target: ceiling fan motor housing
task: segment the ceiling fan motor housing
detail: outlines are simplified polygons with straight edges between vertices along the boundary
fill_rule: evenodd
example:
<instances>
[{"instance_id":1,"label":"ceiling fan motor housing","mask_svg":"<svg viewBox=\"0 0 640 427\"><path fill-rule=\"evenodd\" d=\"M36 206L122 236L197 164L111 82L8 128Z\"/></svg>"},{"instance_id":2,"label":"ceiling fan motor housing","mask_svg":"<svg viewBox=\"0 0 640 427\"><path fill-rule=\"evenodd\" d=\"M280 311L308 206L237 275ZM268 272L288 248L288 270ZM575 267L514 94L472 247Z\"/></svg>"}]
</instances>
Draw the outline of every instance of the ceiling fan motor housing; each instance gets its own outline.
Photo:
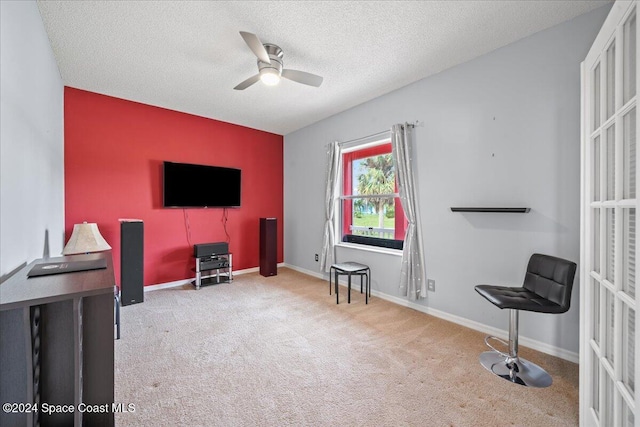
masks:
<instances>
[{"instance_id":1,"label":"ceiling fan motor housing","mask_svg":"<svg viewBox=\"0 0 640 427\"><path fill-rule=\"evenodd\" d=\"M267 63L260 60L257 61L258 66L260 71L270 68L276 70L280 76L283 68L283 51L279 46L271 44L265 44L263 45L267 52L272 63Z\"/></svg>"},{"instance_id":2,"label":"ceiling fan motor housing","mask_svg":"<svg viewBox=\"0 0 640 427\"><path fill-rule=\"evenodd\" d=\"M323 77L302 71L283 68L283 51L279 46L268 43L262 43L256 35L248 32L240 31L240 34L247 45L258 59L257 63L259 71L259 73L246 79L234 88L236 90L243 90L261 80L266 86L274 86L283 78L299 83L310 86L319 87L322 83Z\"/></svg>"}]
</instances>

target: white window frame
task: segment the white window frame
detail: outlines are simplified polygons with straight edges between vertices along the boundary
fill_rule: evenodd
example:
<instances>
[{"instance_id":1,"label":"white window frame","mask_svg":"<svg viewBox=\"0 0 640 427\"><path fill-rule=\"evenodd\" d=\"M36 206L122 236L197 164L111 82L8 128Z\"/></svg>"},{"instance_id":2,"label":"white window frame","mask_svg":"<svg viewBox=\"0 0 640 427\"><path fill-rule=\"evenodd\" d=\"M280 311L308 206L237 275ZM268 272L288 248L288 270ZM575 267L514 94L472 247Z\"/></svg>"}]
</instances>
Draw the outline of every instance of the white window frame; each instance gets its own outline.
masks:
<instances>
[{"instance_id":1,"label":"white window frame","mask_svg":"<svg viewBox=\"0 0 640 427\"><path fill-rule=\"evenodd\" d=\"M339 195L336 199L334 222L335 238L336 246L341 247L353 248L371 252L390 254L398 256L402 256L402 249L397 249L378 246L362 243L343 242L343 221L344 217L342 207L344 200L349 200L366 198L387 197L399 198L399 193L395 193L374 195L344 195L344 165L342 161L338 181ZM341 144L340 156L350 153L381 145L391 144L391 133L388 131L382 133Z\"/></svg>"}]
</instances>

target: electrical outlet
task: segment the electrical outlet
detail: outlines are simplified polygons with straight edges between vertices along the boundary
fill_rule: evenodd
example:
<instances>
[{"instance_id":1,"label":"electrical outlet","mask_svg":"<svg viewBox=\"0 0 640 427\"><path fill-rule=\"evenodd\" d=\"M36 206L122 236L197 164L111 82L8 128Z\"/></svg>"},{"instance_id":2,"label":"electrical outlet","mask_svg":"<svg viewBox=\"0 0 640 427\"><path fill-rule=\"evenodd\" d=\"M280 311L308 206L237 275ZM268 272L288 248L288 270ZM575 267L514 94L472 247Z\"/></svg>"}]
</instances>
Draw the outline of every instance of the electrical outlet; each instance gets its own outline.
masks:
<instances>
[{"instance_id":1,"label":"electrical outlet","mask_svg":"<svg viewBox=\"0 0 640 427\"><path fill-rule=\"evenodd\" d=\"M315 261L318 262L319 260L319 255L317 254L315 254Z\"/></svg>"},{"instance_id":2,"label":"electrical outlet","mask_svg":"<svg viewBox=\"0 0 640 427\"><path fill-rule=\"evenodd\" d=\"M434 292L435 292L435 280L433 279L428 279L428 290Z\"/></svg>"}]
</instances>

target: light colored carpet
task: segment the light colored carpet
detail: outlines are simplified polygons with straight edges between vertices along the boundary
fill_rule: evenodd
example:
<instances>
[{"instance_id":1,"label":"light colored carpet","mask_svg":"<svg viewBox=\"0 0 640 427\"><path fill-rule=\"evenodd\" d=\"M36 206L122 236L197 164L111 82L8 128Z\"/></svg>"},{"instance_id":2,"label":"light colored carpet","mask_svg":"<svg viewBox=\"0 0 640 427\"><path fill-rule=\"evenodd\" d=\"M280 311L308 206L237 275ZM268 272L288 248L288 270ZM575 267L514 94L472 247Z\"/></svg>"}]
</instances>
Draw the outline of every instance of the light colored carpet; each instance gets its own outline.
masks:
<instances>
[{"instance_id":1,"label":"light colored carpet","mask_svg":"<svg viewBox=\"0 0 640 427\"><path fill-rule=\"evenodd\" d=\"M479 364L478 355L485 350L482 333L373 297L368 306L358 290L352 293L352 304L346 304L346 291L341 288L341 304L335 305L335 296L329 296L327 282L281 267L276 277L264 278L256 273L237 276L233 283L204 287L198 291L188 286L145 293L145 303L123 307L121 313L122 339L115 342L115 402L135 404L135 412L115 414L118 426L544 426L573 426L578 424L578 365L521 347L521 356L541 365L553 376L553 385L545 389L533 389L513 384L492 375Z\"/></svg>"}]
</instances>

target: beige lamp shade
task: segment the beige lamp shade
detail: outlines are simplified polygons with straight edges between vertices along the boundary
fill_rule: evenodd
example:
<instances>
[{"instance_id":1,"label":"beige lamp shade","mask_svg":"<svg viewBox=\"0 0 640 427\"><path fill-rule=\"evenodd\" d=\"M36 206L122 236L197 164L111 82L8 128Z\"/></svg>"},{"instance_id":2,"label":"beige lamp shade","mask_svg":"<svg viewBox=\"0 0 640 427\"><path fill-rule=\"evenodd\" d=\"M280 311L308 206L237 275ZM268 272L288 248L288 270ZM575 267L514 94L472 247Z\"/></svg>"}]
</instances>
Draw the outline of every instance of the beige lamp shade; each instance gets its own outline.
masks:
<instances>
[{"instance_id":1,"label":"beige lamp shade","mask_svg":"<svg viewBox=\"0 0 640 427\"><path fill-rule=\"evenodd\" d=\"M85 222L81 224L75 224L70 238L63 250L63 255L67 255L105 251L111 249L111 247L102 236L99 231L96 223L89 223Z\"/></svg>"}]
</instances>

